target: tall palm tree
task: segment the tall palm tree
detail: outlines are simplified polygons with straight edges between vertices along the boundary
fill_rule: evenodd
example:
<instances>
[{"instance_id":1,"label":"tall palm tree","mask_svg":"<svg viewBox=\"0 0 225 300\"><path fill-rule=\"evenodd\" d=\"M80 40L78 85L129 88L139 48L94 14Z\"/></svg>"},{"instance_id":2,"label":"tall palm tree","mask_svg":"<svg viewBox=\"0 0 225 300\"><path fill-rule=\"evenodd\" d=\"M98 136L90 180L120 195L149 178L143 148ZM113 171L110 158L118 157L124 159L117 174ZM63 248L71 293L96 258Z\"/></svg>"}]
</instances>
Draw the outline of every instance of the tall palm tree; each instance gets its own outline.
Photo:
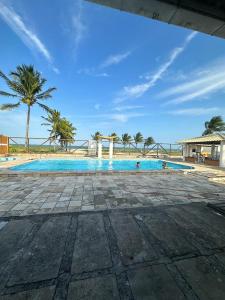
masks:
<instances>
[{"instance_id":1,"label":"tall palm tree","mask_svg":"<svg viewBox=\"0 0 225 300\"><path fill-rule=\"evenodd\" d=\"M205 130L202 135L206 135L211 134L215 132L220 132L225 130L225 124L222 117L220 116L216 116L212 117L210 121L205 122Z\"/></svg>"},{"instance_id":2,"label":"tall palm tree","mask_svg":"<svg viewBox=\"0 0 225 300\"><path fill-rule=\"evenodd\" d=\"M124 133L126 134L122 134L122 136L121 140L123 145L124 145L124 150L126 146L127 145L131 142L132 138L128 133Z\"/></svg>"},{"instance_id":3,"label":"tall palm tree","mask_svg":"<svg viewBox=\"0 0 225 300\"><path fill-rule=\"evenodd\" d=\"M96 132L92 135L91 136L93 140L98 141L98 137L101 136L101 133L98 131Z\"/></svg>"},{"instance_id":4,"label":"tall palm tree","mask_svg":"<svg viewBox=\"0 0 225 300\"><path fill-rule=\"evenodd\" d=\"M137 148L138 143L142 143L143 141L143 136L139 131L136 135L133 136L135 137L133 137Z\"/></svg>"},{"instance_id":5,"label":"tall palm tree","mask_svg":"<svg viewBox=\"0 0 225 300\"><path fill-rule=\"evenodd\" d=\"M26 141L25 143L27 148L29 148L29 137L30 115L31 107L36 104L43 108L43 109L48 110L49 108L45 105L39 102L40 101L45 100L52 97L52 92L57 88L50 88L44 91L43 92L43 87L46 82L46 79L42 78L41 74L31 65L27 66L28 65L20 65L22 66L17 66L16 70L9 73L9 77L5 75L1 70L0 73L0 77L4 79L7 85L12 92L12 93L7 92L3 91L0 91L0 95L3 96L17 98L18 102L13 104L11 103L7 103L0 106L0 110L10 110L18 107L22 104L25 104L27 107L26 135Z\"/></svg>"}]
</instances>

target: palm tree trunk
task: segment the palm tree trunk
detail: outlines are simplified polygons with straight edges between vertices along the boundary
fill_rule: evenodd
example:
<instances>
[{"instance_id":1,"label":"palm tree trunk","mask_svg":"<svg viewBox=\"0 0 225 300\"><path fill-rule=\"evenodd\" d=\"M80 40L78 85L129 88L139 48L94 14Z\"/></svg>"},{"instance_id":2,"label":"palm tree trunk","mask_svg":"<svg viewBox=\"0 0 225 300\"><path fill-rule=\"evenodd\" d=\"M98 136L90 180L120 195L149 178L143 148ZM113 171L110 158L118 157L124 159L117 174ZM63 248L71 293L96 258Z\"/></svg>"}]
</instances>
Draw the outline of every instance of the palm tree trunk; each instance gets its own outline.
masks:
<instances>
[{"instance_id":1,"label":"palm tree trunk","mask_svg":"<svg viewBox=\"0 0 225 300\"><path fill-rule=\"evenodd\" d=\"M25 146L28 152L29 150L29 134L30 118L30 105L28 105L27 115L26 128L26 137Z\"/></svg>"}]
</instances>

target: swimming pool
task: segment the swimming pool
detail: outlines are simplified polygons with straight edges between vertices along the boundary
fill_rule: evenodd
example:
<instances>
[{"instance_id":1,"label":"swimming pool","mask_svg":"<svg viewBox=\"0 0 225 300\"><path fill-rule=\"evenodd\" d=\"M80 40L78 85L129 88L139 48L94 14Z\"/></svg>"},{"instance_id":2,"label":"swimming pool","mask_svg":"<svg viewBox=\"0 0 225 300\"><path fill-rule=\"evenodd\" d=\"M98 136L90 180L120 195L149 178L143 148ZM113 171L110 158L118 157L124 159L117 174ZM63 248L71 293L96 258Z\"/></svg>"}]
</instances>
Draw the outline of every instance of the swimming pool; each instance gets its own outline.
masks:
<instances>
[{"instance_id":1,"label":"swimming pool","mask_svg":"<svg viewBox=\"0 0 225 300\"><path fill-rule=\"evenodd\" d=\"M96 160L92 159L82 160L74 160L36 160L31 162L9 168L12 170L17 171L44 172L48 172L55 171L53 172L62 171L75 171L79 172L86 171L133 171L141 170L139 171L158 170L162 170L162 160L140 160L140 168L137 169L135 160ZM181 164L171 163L167 163L168 168L176 170L185 169L190 169L193 167L186 166Z\"/></svg>"}]
</instances>

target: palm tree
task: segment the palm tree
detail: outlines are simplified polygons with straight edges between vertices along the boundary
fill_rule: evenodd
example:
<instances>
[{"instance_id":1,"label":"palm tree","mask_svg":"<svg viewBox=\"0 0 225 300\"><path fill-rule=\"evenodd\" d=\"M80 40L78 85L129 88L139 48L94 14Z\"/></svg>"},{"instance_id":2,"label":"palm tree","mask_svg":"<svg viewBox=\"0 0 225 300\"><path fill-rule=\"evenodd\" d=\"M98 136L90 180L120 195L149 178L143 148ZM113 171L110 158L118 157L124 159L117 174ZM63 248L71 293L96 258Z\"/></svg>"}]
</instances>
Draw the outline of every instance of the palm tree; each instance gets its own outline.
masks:
<instances>
[{"instance_id":1,"label":"palm tree","mask_svg":"<svg viewBox=\"0 0 225 300\"><path fill-rule=\"evenodd\" d=\"M92 139L96 141L98 141L99 136L101 136L101 134L98 130L97 132L94 133L96 134L91 135Z\"/></svg>"},{"instance_id":2,"label":"palm tree","mask_svg":"<svg viewBox=\"0 0 225 300\"><path fill-rule=\"evenodd\" d=\"M225 130L225 124L222 117L220 116L216 116L212 117L210 121L205 122L205 130L202 135L206 135L211 134L215 132L220 132Z\"/></svg>"},{"instance_id":3,"label":"palm tree","mask_svg":"<svg viewBox=\"0 0 225 300\"><path fill-rule=\"evenodd\" d=\"M143 136L139 131L136 135L133 136L135 137L133 137L137 148L138 143L142 143L143 141Z\"/></svg>"},{"instance_id":4,"label":"palm tree","mask_svg":"<svg viewBox=\"0 0 225 300\"><path fill-rule=\"evenodd\" d=\"M57 139L59 135L61 122L61 113L59 111L55 110L49 110L48 113L47 117L42 116L42 118L48 123L43 123L40 125L48 126L52 126L50 127L52 128L47 130L50 132L50 140L53 141Z\"/></svg>"},{"instance_id":5,"label":"palm tree","mask_svg":"<svg viewBox=\"0 0 225 300\"><path fill-rule=\"evenodd\" d=\"M59 139L59 141L62 147L66 147L66 151L67 149L68 143L72 143L74 140L75 133L76 129L70 121L65 118L62 118L60 112L56 110L49 110L48 113L47 117L41 117L48 123L44 123L41 125L50 126L52 127L48 130L50 133L50 140L53 141L57 139Z\"/></svg>"},{"instance_id":6,"label":"palm tree","mask_svg":"<svg viewBox=\"0 0 225 300\"><path fill-rule=\"evenodd\" d=\"M149 147L151 145L155 143L154 139L151 137L149 137L145 139L144 144L145 147Z\"/></svg>"},{"instance_id":7,"label":"palm tree","mask_svg":"<svg viewBox=\"0 0 225 300\"><path fill-rule=\"evenodd\" d=\"M132 138L128 133L124 133L126 134L122 134L122 136L121 140L123 145L124 145L124 150L126 146L127 145L131 142Z\"/></svg>"},{"instance_id":8,"label":"palm tree","mask_svg":"<svg viewBox=\"0 0 225 300\"><path fill-rule=\"evenodd\" d=\"M120 140L119 136L115 133L113 133L109 136L114 137L113 142L115 143L120 141Z\"/></svg>"},{"instance_id":9,"label":"palm tree","mask_svg":"<svg viewBox=\"0 0 225 300\"><path fill-rule=\"evenodd\" d=\"M76 133L75 134L76 129L70 121L65 118L62 118L60 123L59 138L60 143L63 148L63 145L66 149L67 152L68 143L69 144L74 142L74 137Z\"/></svg>"},{"instance_id":10,"label":"palm tree","mask_svg":"<svg viewBox=\"0 0 225 300\"><path fill-rule=\"evenodd\" d=\"M46 79L42 78L40 73L36 70L35 70L33 66L21 65L22 66L17 66L16 70L9 73L9 78L0 70L0 75L5 81L7 85L12 92L12 93L7 92L3 91L0 91L0 95L8 97L18 98L18 102L13 104L9 103L4 104L0 106L0 110L10 110L18 107L22 104L25 104L27 107L26 135L26 140L25 144L28 150L29 146L29 135L30 115L31 107L36 104L46 110L50 110L47 106L39 102L40 101L45 100L52 97L52 92L57 88L50 88L44 91L43 92L43 87L46 82Z\"/></svg>"}]
</instances>

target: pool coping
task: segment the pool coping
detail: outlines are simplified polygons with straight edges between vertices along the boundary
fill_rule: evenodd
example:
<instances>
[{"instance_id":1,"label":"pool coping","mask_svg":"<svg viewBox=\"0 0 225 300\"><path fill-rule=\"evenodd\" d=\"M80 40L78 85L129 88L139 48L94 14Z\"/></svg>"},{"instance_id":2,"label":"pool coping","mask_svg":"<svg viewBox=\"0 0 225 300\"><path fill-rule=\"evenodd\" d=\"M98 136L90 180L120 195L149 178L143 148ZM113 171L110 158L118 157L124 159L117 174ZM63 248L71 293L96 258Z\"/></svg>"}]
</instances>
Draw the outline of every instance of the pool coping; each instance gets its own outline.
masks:
<instances>
[{"instance_id":1,"label":"pool coping","mask_svg":"<svg viewBox=\"0 0 225 300\"><path fill-rule=\"evenodd\" d=\"M132 175L143 174L141 175L148 174L175 174L182 173L182 174L192 169L180 169L174 170L170 169L160 170L154 170L124 171L71 171L67 171L49 172L51 171L37 172L39 171L31 172L17 171L17 172L6 169L6 171L0 172L0 177L35 177L62 176L83 176L96 175L94 176L101 175Z\"/></svg>"}]
</instances>

